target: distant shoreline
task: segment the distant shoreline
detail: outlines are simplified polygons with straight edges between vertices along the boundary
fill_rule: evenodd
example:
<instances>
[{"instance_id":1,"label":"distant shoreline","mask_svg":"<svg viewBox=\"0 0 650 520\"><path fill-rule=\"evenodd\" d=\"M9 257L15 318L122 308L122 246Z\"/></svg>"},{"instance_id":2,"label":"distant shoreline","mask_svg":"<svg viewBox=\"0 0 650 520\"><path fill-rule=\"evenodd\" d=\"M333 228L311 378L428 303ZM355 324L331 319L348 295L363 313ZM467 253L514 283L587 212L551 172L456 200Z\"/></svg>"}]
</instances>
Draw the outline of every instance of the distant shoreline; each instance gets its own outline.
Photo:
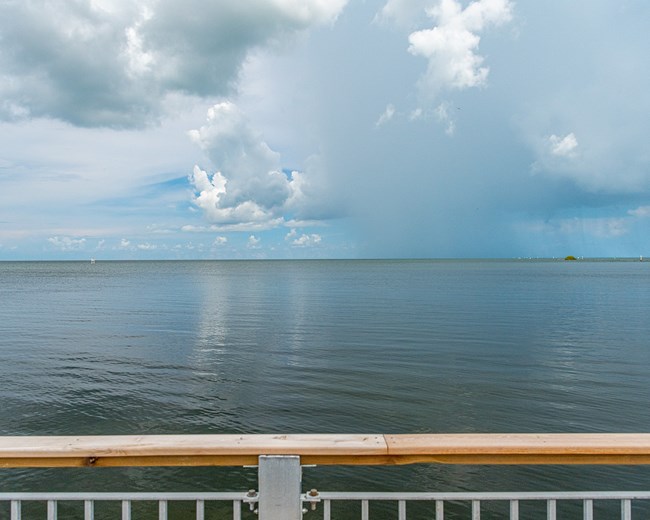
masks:
<instances>
[{"instance_id":1,"label":"distant shoreline","mask_svg":"<svg viewBox=\"0 0 650 520\"><path fill-rule=\"evenodd\" d=\"M586 262L646 262L645 257L577 257L573 260L567 260L563 257L509 257L481 258L462 257L458 258L329 258L295 259L272 258L260 259L239 259L235 258L221 259L210 258L198 259L103 259L99 258L91 259L0 259L0 264L7 263L89 263L87 264L113 263L180 262L249 262L253 263L276 262L298 263L303 262L432 262L462 262L466 263L477 262L567 262L575 263Z\"/></svg>"}]
</instances>

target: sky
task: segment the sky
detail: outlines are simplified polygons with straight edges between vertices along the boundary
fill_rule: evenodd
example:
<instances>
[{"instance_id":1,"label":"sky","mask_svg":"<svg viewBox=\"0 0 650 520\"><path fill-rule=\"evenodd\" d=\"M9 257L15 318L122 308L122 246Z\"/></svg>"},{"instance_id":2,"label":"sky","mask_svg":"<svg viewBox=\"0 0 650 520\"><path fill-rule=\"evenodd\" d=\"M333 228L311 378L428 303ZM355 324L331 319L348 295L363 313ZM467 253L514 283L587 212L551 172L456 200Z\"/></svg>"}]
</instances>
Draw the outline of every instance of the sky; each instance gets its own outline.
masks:
<instances>
[{"instance_id":1,"label":"sky","mask_svg":"<svg viewBox=\"0 0 650 520\"><path fill-rule=\"evenodd\" d=\"M650 256L650 33L650 3L643 0L547 0L173 0L0 0L0 260L331 258L406 258L633 257Z\"/></svg>"}]
</instances>

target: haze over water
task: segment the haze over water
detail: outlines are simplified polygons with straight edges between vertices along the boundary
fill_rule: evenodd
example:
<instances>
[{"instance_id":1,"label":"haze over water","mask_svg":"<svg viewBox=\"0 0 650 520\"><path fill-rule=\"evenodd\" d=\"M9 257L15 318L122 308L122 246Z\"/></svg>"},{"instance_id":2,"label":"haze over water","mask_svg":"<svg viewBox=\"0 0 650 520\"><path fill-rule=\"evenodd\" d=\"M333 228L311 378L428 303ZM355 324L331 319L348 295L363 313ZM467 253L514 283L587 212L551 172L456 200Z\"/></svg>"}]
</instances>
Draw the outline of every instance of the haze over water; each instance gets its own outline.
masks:
<instances>
[{"instance_id":1,"label":"haze over water","mask_svg":"<svg viewBox=\"0 0 650 520\"><path fill-rule=\"evenodd\" d=\"M586 432L650 432L650 377L650 262L417 261L208 261L196 262L0 263L0 435L48 435L229 433ZM477 467L420 465L401 468L318 468L305 470L306 485L331 490L345 489L429 491L490 490L649 489L650 472L644 468ZM4 490L177 490L246 489L255 483L254 469L131 469L1 470L0 485Z\"/></svg>"}]
</instances>

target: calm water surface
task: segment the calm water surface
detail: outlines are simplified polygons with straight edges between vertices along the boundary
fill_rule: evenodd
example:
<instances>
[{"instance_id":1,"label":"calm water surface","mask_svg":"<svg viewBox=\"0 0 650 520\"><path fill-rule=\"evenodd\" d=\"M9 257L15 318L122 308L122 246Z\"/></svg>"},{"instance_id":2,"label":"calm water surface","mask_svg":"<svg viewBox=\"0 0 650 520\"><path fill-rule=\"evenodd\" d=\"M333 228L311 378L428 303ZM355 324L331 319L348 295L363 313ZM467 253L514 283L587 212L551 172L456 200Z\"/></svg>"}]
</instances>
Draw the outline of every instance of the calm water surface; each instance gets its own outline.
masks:
<instances>
[{"instance_id":1,"label":"calm water surface","mask_svg":"<svg viewBox=\"0 0 650 520\"><path fill-rule=\"evenodd\" d=\"M455 432L650 432L650 262L383 261L213 261L193 262L0 263L0 435L44 435L321 432L346 433ZM462 490L587 489L650 489L650 468L437 467L421 465L402 468L318 468L306 470L305 480L321 489ZM255 482L255 470L231 469L130 469L1 470L1 490L174 490L247 488Z\"/></svg>"}]
</instances>

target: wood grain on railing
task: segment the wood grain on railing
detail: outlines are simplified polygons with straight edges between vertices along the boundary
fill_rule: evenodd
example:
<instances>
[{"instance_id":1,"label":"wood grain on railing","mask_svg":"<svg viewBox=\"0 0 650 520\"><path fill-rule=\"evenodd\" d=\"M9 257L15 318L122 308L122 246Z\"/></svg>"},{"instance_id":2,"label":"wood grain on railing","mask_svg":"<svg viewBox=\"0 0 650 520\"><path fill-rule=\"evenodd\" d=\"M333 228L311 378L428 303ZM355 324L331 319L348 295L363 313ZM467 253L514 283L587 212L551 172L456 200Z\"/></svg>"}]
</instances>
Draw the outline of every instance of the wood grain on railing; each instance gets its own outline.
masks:
<instances>
[{"instance_id":1,"label":"wood grain on railing","mask_svg":"<svg viewBox=\"0 0 650 520\"><path fill-rule=\"evenodd\" d=\"M218 435L88 436L20 436L0 437L0 467L167 466L227 466L256 465L259 455L299 455L303 464L338 465L387 465L421 463L474 464L650 464L650 434L643 433L627 434L402 434L396 435L368 434Z\"/></svg>"},{"instance_id":2,"label":"wood grain on railing","mask_svg":"<svg viewBox=\"0 0 650 520\"><path fill-rule=\"evenodd\" d=\"M582 433L580 434L445 434L385 435L389 453L403 464L420 462L458 464L650 464L650 433L610 433L604 434Z\"/></svg>"}]
</instances>

